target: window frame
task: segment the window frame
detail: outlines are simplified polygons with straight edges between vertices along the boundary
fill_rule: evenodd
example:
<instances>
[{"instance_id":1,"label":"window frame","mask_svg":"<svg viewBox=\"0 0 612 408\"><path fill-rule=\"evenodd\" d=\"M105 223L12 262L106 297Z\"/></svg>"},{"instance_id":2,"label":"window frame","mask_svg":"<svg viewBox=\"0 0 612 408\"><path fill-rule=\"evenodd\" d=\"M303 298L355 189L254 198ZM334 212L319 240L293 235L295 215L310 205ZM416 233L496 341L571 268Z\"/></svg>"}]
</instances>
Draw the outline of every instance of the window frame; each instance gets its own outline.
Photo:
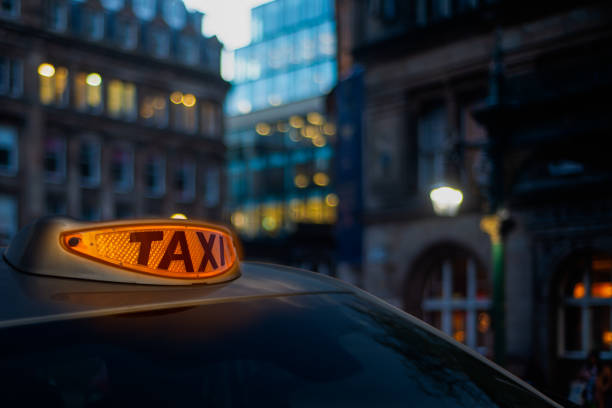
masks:
<instances>
[{"instance_id":1,"label":"window frame","mask_svg":"<svg viewBox=\"0 0 612 408\"><path fill-rule=\"evenodd\" d=\"M566 295L564 290L572 273L566 272L558 289L560 298L557 308L557 322L558 326L557 347L557 357L576 360L582 360L586 359L590 351L596 346L597 342L593 337L593 328L594 324L593 307L602 306L607 306L610 310L610 321L609 326L612 331L612 297L608 298L600 297L592 297L591 292L593 268L592 264L595 254L582 255L589 260L589 266L581 271L583 278L576 283L582 283L584 290L584 296L577 298ZM567 350L565 342L566 333L565 314L566 310L571 307L579 308L581 317L581 350ZM600 351L600 357L604 359L612 360L612 346L609 351L604 350ZM602 254L609 258L609 254Z\"/></svg>"},{"instance_id":2,"label":"window frame","mask_svg":"<svg viewBox=\"0 0 612 408\"><path fill-rule=\"evenodd\" d=\"M79 151L79 182L81 187L88 188L95 188L100 185L101 175L101 145L100 141L90 138L84 138L80 140ZM92 174L86 177L82 174L83 158L83 148L87 145L93 148L93 163L89 164L91 167Z\"/></svg>"},{"instance_id":3,"label":"window frame","mask_svg":"<svg viewBox=\"0 0 612 408\"><path fill-rule=\"evenodd\" d=\"M0 123L0 135L3 135L0 139L0 145L4 145L5 141L5 135L7 135L9 143L6 143L8 154L6 166L0 166L0 176L15 177L19 171L19 129L16 127L8 124Z\"/></svg>"},{"instance_id":4,"label":"window frame","mask_svg":"<svg viewBox=\"0 0 612 408\"><path fill-rule=\"evenodd\" d=\"M467 254L458 254L444 257L441 263L441 284L442 292L440 298L429 298L424 294L422 305L423 312L440 312L440 320L441 326L439 329L450 336L452 336L452 313L455 311L463 311L466 313L465 330L465 344L469 347L484 355L491 351L485 346L478 346L477 341L477 312L481 310L491 311L492 301L491 294L486 298L477 298L477 281L478 277L477 272L478 265L476 260ZM461 257L466 260L466 298L453 298L452 294L453 274L451 259L455 259ZM435 276L429 276L428 279L435 279Z\"/></svg>"}]
</instances>

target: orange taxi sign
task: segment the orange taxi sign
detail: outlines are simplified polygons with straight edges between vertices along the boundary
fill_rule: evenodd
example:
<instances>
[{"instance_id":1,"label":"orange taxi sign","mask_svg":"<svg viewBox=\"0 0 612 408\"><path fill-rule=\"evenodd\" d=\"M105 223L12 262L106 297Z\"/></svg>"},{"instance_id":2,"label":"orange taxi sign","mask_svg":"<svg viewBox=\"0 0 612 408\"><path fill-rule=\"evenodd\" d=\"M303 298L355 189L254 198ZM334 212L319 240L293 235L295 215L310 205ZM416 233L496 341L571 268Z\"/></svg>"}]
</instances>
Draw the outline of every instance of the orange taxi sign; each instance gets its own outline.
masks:
<instances>
[{"instance_id":1,"label":"orange taxi sign","mask_svg":"<svg viewBox=\"0 0 612 408\"><path fill-rule=\"evenodd\" d=\"M63 248L69 252L88 258L93 261L106 263L119 268L136 272L170 278L187 279L198 279L211 278L225 273L235 265L237 256L230 234L220 229L172 222L151 225L147 224L121 225L110 227L96 227L79 230L66 231L60 234L60 241Z\"/></svg>"}]
</instances>

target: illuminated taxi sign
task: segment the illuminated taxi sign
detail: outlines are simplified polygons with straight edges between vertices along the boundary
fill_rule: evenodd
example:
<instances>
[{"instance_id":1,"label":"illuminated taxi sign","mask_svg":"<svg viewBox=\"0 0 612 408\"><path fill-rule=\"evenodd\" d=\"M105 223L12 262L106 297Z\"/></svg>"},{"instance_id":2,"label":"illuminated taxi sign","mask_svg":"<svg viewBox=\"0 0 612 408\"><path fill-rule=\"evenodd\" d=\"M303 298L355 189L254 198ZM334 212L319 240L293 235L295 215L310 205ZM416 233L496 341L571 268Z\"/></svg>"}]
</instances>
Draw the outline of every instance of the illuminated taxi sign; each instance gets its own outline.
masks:
<instances>
[{"instance_id":1,"label":"illuminated taxi sign","mask_svg":"<svg viewBox=\"0 0 612 408\"><path fill-rule=\"evenodd\" d=\"M6 261L17 269L34 274L94 280L148 284L177 285L226 282L240 276L238 257L234 235L224 227L190 220L177 219L167 220L138 220L101 223L82 223L65 218L55 217L42 219L21 230L12 241L5 254Z\"/></svg>"},{"instance_id":2,"label":"illuminated taxi sign","mask_svg":"<svg viewBox=\"0 0 612 408\"><path fill-rule=\"evenodd\" d=\"M123 269L160 276L185 279L198 279L216 276L224 273L235 263L236 257L230 236L223 232L196 226L178 225L136 225L111 228L105 228L66 232L61 235L61 241L65 249L76 254L89 258L94 261L101 261Z\"/></svg>"}]
</instances>

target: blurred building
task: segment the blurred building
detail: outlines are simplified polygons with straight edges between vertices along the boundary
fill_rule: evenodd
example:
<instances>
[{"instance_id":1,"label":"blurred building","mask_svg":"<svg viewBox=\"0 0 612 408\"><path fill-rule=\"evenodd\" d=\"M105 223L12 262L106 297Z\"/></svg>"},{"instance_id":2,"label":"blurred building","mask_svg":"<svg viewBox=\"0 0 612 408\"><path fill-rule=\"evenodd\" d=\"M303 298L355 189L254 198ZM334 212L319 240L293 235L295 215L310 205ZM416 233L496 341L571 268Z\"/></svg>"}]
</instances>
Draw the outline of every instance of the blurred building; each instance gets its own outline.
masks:
<instances>
[{"instance_id":1,"label":"blurred building","mask_svg":"<svg viewBox=\"0 0 612 408\"><path fill-rule=\"evenodd\" d=\"M217 39L202 37L202 13L187 12L181 0L82 0L5 0L0 7L0 241L6 241L19 226L45 214L64 214L84 220L93 220L151 215L166 216L176 211L195 217L218 218L221 213L225 147L222 140L222 106L229 84L220 78L220 44Z\"/></svg>"},{"instance_id":2,"label":"blurred building","mask_svg":"<svg viewBox=\"0 0 612 408\"><path fill-rule=\"evenodd\" d=\"M325 96L336 83L336 41L333 0L276 0L252 9L252 39L249 45L235 51L233 87L228 96L226 142L228 146L228 169L229 201L232 223L244 238L247 256L275 260L316 269L329 269L332 248L331 225L336 219L337 198L334 193L332 176L333 150L336 128L326 117Z\"/></svg>"},{"instance_id":3,"label":"blurred building","mask_svg":"<svg viewBox=\"0 0 612 408\"><path fill-rule=\"evenodd\" d=\"M363 234L364 256L361 278L364 288L406 309L487 356L492 356L492 266L490 238L480 229L481 218L496 200L515 228L503 230L506 250L505 313L507 367L537 384L565 394L569 380L592 348L602 350L601 357L612 360L612 179L612 163L604 146L612 130L607 100L612 89L611 9L605 1L572 2L568 1L418 0L338 0L338 25L354 29L338 31L354 44L352 58L364 67L365 104L363 118ZM432 188L442 183L461 188L465 201L455 217L435 216L429 197ZM486 153L495 144L497 154ZM339 125L339 140L344 136Z\"/></svg>"}]
</instances>

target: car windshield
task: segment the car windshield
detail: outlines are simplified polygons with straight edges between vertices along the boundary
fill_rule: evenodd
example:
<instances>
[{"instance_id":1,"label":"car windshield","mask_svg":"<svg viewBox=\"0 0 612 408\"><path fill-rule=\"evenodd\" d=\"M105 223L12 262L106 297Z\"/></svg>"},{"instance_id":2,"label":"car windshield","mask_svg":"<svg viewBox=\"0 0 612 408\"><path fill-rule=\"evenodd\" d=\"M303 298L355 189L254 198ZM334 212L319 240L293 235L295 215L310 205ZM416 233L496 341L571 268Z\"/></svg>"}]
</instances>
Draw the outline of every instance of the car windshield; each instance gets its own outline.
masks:
<instances>
[{"instance_id":1,"label":"car windshield","mask_svg":"<svg viewBox=\"0 0 612 408\"><path fill-rule=\"evenodd\" d=\"M393 310L349 294L327 294L258 299L41 324L8 329L3 332L0 362L0 406L39 404L70 407L128 406L285 407L338 407L404 406L471 407L547 406L546 402L513 381L445 340L414 324Z\"/></svg>"}]
</instances>

